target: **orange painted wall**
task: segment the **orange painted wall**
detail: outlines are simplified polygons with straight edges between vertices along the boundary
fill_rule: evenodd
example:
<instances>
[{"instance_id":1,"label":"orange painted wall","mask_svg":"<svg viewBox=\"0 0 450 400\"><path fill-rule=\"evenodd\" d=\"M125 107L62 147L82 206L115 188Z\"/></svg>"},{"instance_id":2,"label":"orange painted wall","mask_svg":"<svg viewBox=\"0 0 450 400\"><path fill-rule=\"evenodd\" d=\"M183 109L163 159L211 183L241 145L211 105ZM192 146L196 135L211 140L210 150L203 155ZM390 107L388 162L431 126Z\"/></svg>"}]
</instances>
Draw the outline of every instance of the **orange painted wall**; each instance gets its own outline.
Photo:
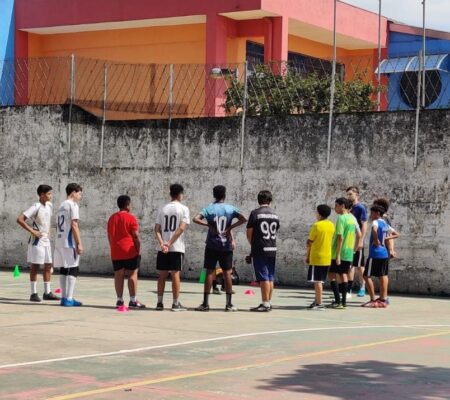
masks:
<instances>
[{"instance_id":1,"label":"orange painted wall","mask_svg":"<svg viewBox=\"0 0 450 400\"><path fill-rule=\"evenodd\" d=\"M74 54L84 57L136 63L204 63L205 57L205 24L186 25L142 28L120 30L98 31L48 35L29 35L29 51L31 57L46 56L57 56Z\"/></svg>"}]
</instances>

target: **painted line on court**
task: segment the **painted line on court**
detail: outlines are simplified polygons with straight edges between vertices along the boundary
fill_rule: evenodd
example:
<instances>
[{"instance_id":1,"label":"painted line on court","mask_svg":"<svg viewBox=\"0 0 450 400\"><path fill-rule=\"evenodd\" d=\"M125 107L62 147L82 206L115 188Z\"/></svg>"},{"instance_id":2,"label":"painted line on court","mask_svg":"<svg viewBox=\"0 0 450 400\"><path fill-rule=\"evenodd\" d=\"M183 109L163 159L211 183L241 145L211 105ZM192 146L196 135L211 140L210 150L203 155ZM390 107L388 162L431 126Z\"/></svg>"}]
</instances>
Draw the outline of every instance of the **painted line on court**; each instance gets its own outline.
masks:
<instances>
[{"instance_id":1,"label":"painted line on court","mask_svg":"<svg viewBox=\"0 0 450 400\"><path fill-rule=\"evenodd\" d=\"M187 374L178 375L134 382L81 392L51 398L50 400L67 400L114 392L116 391L174 381L199 377L243 370L253 368L262 367L279 363L298 360L304 358L320 356L352 350L364 349L378 346L405 342L439 336L450 335L450 331L438 332L429 334L405 337L357 345L334 349L305 353L292 356L284 357L268 361L264 361L232 367L217 369L213 369Z\"/></svg>"},{"instance_id":2,"label":"painted line on court","mask_svg":"<svg viewBox=\"0 0 450 400\"><path fill-rule=\"evenodd\" d=\"M0 365L0 369L14 368L37 365L68 361L94 358L111 356L128 354L168 348L219 341L231 339L235 339L271 335L305 332L340 330L367 329L376 329L397 328L410 329L433 328L450 328L450 325L416 325L385 325L363 326L350 326L330 327L308 328L294 329L273 331L257 332L232 335L217 337L181 342L144 347L107 352L90 354L57 358L10 364Z\"/></svg>"}]
</instances>

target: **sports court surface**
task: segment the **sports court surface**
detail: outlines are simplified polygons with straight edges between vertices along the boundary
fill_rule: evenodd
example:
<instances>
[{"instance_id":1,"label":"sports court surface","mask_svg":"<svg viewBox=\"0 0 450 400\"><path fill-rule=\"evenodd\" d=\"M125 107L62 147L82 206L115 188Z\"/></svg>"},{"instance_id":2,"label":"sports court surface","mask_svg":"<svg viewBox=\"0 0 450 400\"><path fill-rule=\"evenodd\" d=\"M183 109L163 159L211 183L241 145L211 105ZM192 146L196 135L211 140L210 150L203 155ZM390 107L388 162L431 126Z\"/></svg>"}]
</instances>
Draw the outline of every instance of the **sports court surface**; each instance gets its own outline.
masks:
<instances>
[{"instance_id":1,"label":"sports court surface","mask_svg":"<svg viewBox=\"0 0 450 400\"><path fill-rule=\"evenodd\" d=\"M243 295L248 286L237 286L233 302L241 310L232 314L223 312L225 296L211 295L212 310L207 313L189 312L154 311L156 281L140 280L139 298L150 309L120 313L113 307L115 300L112 278L80 277L77 283L76 296L86 304L80 308L64 308L52 302L28 303L29 291L28 276L23 272L19 279L13 279L11 272L0 272L0 399L196 399L209 400L232 399L450 399L450 300L442 298L391 296L391 306L386 309L364 309L358 306L363 300L352 298L346 310L309 311L304 308L313 300L313 290L282 288L275 291L274 310L270 313L250 313L247 309L260 303L258 288L253 288L255 296ZM191 310L202 301L202 285L183 282L181 302ZM166 292L165 307L170 308L171 294Z\"/></svg>"}]
</instances>

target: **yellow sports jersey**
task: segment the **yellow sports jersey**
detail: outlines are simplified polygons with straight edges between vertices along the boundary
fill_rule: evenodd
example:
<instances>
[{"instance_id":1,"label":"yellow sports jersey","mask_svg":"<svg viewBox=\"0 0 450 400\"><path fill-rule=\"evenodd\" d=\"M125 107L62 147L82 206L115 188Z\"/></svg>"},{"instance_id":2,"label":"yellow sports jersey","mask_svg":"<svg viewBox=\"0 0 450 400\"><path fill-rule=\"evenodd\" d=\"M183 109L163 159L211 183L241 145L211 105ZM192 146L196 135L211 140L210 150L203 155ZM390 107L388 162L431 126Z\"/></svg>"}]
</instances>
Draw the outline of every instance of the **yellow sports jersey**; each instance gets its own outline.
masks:
<instances>
[{"instance_id":1,"label":"yellow sports jersey","mask_svg":"<svg viewBox=\"0 0 450 400\"><path fill-rule=\"evenodd\" d=\"M327 220L322 220L313 224L310 231L308 239L312 241L310 255L310 265L317 266L329 266L331 262L332 241L335 229L334 225L331 221Z\"/></svg>"}]
</instances>

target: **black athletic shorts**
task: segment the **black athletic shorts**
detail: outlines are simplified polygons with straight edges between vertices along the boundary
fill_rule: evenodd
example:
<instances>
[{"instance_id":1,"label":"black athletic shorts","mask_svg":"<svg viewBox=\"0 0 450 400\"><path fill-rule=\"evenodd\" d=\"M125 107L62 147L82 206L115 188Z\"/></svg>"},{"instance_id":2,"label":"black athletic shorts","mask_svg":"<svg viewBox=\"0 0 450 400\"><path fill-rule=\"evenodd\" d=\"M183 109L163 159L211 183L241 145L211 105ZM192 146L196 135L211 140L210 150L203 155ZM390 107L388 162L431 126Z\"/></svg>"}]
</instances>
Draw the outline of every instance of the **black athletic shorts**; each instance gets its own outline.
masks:
<instances>
[{"instance_id":1,"label":"black athletic shorts","mask_svg":"<svg viewBox=\"0 0 450 400\"><path fill-rule=\"evenodd\" d=\"M369 277L373 276L376 277L387 276L389 271L389 258L383 259L378 259L368 258L365 269L364 274L364 276Z\"/></svg>"},{"instance_id":2,"label":"black athletic shorts","mask_svg":"<svg viewBox=\"0 0 450 400\"><path fill-rule=\"evenodd\" d=\"M307 280L310 282L322 282L322 283L326 281L328 272L330 267L328 266L316 266L310 265L308 271Z\"/></svg>"},{"instance_id":3,"label":"black athletic shorts","mask_svg":"<svg viewBox=\"0 0 450 400\"><path fill-rule=\"evenodd\" d=\"M224 270L231 270L233 265L233 251L220 251L212 249L206 248L205 249L204 264L204 268L208 270L214 270L218 262L221 269Z\"/></svg>"},{"instance_id":4,"label":"black athletic shorts","mask_svg":"<svg viewBox=\"0 0 450 400\"><path fill-rule=\"evenodd\" d=\"M330 269L329 270L330 273L344 274L348 274L351 266L351 262L349 261L341 261L340 266L336 265L336 260L332 260Z\"/></svg>"},{"instance_id":5,"label":"black athletic shorts","mask_svg":"<svg viewBox=\"0 0 450 400\"><path fill-rule=\"evenodd\" d=\"M363 267L365 266L364 247L362 250L358 251L357 250L354 254L352 265L354 267Z\"/></svg>"},{"instance_id":6,"label":"black athletic shorts","mask_svg":"<svg viewBox=\"0 0 450 400\"><path fill-rule=\"evenodd\" d=\"M168 271L181 271L183 265L184 253L178 252L172 252L164 253L159 251L157 255L157 270Z\"/></svg>"},{"instance_id":7,"label":"black athletic shorts","mask_svg":"<svg viewBox=\"0 0 450 400\"><path fill-rule=\"evenodd\" d=\"M130 259L118 260L112 260L113 267L114 271L118 271L122 269L130 270L134 270L140 267L140 255L139 255L135 257Z\"/></svg>"}]
</instances>

